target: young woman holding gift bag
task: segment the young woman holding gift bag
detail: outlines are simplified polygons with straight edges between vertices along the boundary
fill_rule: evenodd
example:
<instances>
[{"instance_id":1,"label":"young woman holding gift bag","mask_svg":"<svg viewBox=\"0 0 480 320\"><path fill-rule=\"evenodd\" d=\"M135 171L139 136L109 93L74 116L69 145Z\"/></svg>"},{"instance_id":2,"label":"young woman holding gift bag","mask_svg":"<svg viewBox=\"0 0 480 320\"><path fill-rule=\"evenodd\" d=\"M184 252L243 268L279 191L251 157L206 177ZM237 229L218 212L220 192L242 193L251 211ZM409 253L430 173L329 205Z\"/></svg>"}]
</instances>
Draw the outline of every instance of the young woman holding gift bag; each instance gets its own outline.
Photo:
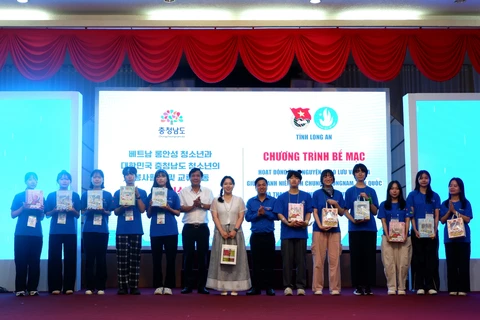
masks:
<instances>
[{"instance_id":1,"label":"young woman holding gift bag","mask_svg":"<svg viewBox=\"0 0 480 320\"><path fill-rule=\"evenodd\" d=\"M212 218L215 224L215 228L212 247L206 287L216 290L221 291L221 295L226 295L230 290L232 296L238 295L238 291L247 291L251 286L251 282L245 245L244 235L241 226L243 221L246 208L243 199L232 194L235 184L234 179L229 176L225 176L221 181L221 189L219 198L214 200L211 207ZM236 245L236 259L227 262L232 262L235 264L226 264L222 263L223 252L222 245L224 244Z\"/></svg>"},{"instance_id":2,"label":"young woman holding gift bag","mask_svg":"<svg viewBox=\"0 0 480 320\"><path fill-rule=\"evenodd\" d=\"M412 266L413 286L418 295L423 295L427 292L431 295L435 295L439 289L439 275L438 270L439 266L438 249L439 244L437 230L438 230L439 212L441 203L439 195L432 190L431 185L431 177L427 170L422 170L417 173L415 180L415 190L409 193L407 200L407 206L413 216L412 220ZM421 226L430 226L425 228Z\"/></svg>"},{"instance_id":3,"label":"young woman holding gift bag","mask_svg":"<svg viewBox=\"0 0 480 320\"><path fill-rule=\"evenodd\" d=\"M151 247L153 266L153 283L155 290L154 295L173 295L172 288L175 288L175 265L178 241L178 229L176 217L180 216L180 200L178 195L172 187L168 173L164 169L160 169L155 172L154 181L148 200L149 205L147 211L147 217L151 219L150 230ZM154 188L167 188L166 203L162 206L158 206L154 205L153 198ZM163 278L162 263L163 253L165 249L166 257L166 275L165 279Z\"/></svg>"},{"instance_id":4,"label":"young woman holding gift bag","mask_svg":"<svg viewBox=\"0 0 480 320\"><path fill-rule=\"evenodd\" d=\"M470 290L470 265L471 241L469 223L473 217L472 208L470 202L466 199L464 185L463 181L459 178L452 178L449 183L449 198L441 204L441 222L446 225L444 229L444 239L447 267L448 289L450 295L456 295L465 296ZM462 219L457 223L463 226L463 232L460 232L456 235L449 231L449 224L455 219Z\"/></svg>"},{"instance_id":5,"label":"young woman holding gift bag","mask_svg":"<svg viewBox=\"0 0 480 320\"><path fill-rule=\"evenodd\" d=\"M347 190L345 196L346 209L345 214L349 221L349 243L351 262L351 268L352 284L355 288L354 295L373 295L371 288L375 284L376 270L376 250L377 228L374 217L377 213L379 205L377 196L374 189L366 185L365 180L368 174L368 169L364 164L360 163L354 166L353 170L353 174L356 181L355 185ZM364 207L366 202L367 215L362 218L358 218L356 206L357 202L361 202Z\"/></svg>"},{"instance_id":6,"label":"young woman holding gift bag","mask_svg":"<svg viewBox=\"0 0 480 320\"><path fill-rule=\"evenodd\" d=\"M59 191L50 193L47 198L45 212L47 218L51 218L49 242L48 257L48 287L49 292L55 295L59 295L62 291L66 294L73 294L75 285L77 270L77 231L78 219L80 215L81 204L80 197L76 192L70 191L70 194L63 204L57 202L63 198L57 194L63 191L68 193L72 179L71 174L63 170L58 175L56 180L59 185ZM63 254L63 264L62 261L62 252Z\"/></svg>"},{"instance_id":7,"label":"young woman holding gift bag","mask_svg":"<svg viewBox=\"0 0 480 320\"><path fill-rule=\"evenodd\" d=\"M335 181L334 173L329 168L321 172L320 181L323 187L313 193L313 213L315 221L313 225L313 237L311 249L313 257L313 262L314 268L313 272L312 289L315 295L321 295L324 285L324 265L326 256L328 251L329 279L329 288L331 295L339 295L341 288L340 265L340 257L342 250L340 228L338 224L338 216L343 216L345 203L342 193L334 189L332 185ZM336 211L337 219L336 226L328 226L323 219L323 209L332 208Z\"/></svg>"},{"instance_id":8,"label":"young woman holding gift bag","mask_svg":"<svg viewBox=\"0 0 480 320\"><path fill-rule=\"evenodd\" d=\"M398 290L398 295L406 295L406 282L412 254L411 238L408 233L411 215L405 201L400 183L397 181L393 181L388 184L386 201L382 202L380 205L377 217L382 220L383 231L381 247L382 260L387 280L388 295L396 295Z\"/></svg>"}]
</instances>

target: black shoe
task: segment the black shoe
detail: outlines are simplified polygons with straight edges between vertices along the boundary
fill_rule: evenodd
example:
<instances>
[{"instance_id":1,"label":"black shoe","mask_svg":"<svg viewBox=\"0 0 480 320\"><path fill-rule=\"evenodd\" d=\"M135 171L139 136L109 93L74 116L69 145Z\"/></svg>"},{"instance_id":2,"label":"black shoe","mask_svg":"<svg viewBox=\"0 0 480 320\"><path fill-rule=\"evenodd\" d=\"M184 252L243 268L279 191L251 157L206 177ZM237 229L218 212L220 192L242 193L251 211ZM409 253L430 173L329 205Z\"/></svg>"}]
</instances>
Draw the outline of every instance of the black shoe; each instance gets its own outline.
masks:
<instances>
[{"instance_id":1,"label":"black shoe","mask_svg":"<svg viewBox=\"0 0 480 320\"><path fill-rule=\"evenodd\" d=\"M364 295L365 293L362 287L357 287L354 292L354 295L359 296Z\"/></svg>"},{"instance_id":2,"label":"black shoe","mask_svg":"<svg viewBox=\"0 0 480 320\"><path fill-rule=\"evenodd\" d=\"M127 295L128 293L126 289L118 289L117 294L118 295Z\"/></svg>"},{"instance_id":3,"label":"black shoe","mask_svg":"<svg viewBox=\"0 0 480 320\"><path fill-rule=\"evenodd\" d=\"M137 288L133 288L131 289L130 290L130 295L141 295L141 293L139 289Z\"/></svg>"},{"instance_id":4,"label":"black shoe","mask_svg":"<svg viewBox=\"0 0 480 320\"><path fill-rule=\"evenodd\" d=\"M275 292L274 289L270 288L268 290L267 288L266 294L269 296L275 296Z\"/></svg>"},{"instance_id":5,"label":"black shoe","mask_svg":"<svg viewBox=\"0 0 480 320\"><path fill-rule=\"evenodd\" d=\"M261 290L255 289L257 288L252 287L249 291L247 291L246 295L259 295L261 294Z\"/></svg>"},{"instance_id":6,"label":"black shoe","mask_svg":"<svg viewBox=\"0 0 480 320\"><path fill-rule=\"evenodd\" d=\"M206 288L200 288L202 289L198 289L197 292L199 294L207 294L208 296L209 292Z\"/></svg>"},{"instance_id":7,"label":"black shoe","mask_svg":"<svg viewBox=\"0 0 480 320\"><path fill-rule=\"evenodd\" d=\"M192 289L189 287L185 287L181 290L181 294L187 294L192 293Z\"/></svg>"},{"instance_id":8,"label":"black shoe","mask_svg":"<svg viewBox=\"0 0 480 320\"><path fill-rule=\"evenodd\" d=\"M373 293L370 287L368 286L367 286L364 291L364 294L367 295L373 295Z\"/></svg>"}]
</instances>

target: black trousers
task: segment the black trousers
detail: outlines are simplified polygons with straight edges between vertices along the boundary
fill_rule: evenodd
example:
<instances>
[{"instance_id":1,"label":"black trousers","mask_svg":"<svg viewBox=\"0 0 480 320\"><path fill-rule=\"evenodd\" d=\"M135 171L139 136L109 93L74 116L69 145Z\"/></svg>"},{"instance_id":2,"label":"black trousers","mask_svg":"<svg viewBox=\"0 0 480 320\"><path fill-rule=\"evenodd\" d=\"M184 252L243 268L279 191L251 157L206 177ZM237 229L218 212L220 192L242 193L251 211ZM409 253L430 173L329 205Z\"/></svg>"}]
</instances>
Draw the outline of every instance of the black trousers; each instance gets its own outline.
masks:
<instances>
[{"instance_id":1,"label":"black trousers","mask_svg":"<svg viewBox=\"0 0 480 320\"><path fill-rule=\"evenodd\" d=\"M201 289L205 288L207 276L207 267L208 263L207 258L209 247L209 241L210 231L207 224L202 224L197 227L192 224L185 224L182 233L182 238L184 254L184 286L192 288L194 287L193 269L195 249L195 243L197 248L198 274L197 288Z\"/></svg>"},{"instance_id":2,"label":"black trousers","mask_svg":"<svg viewBox=\"0 0 480 320\"><path fill-rule=\"evenodd\" d=\"M439 267L438 248L439 244L438 235L434 239L428 238L418 238L414 235L412 235L412 266L413 288L416 290L421 289L428 290L433 289L439 291L439 273L438 269Z\"/></svg>"},{"instance_id":3,"label":"black trousers","mask_svg":"<svg viewBox=\"0 0 480 320\"><path fill-rule=\"evenodd\" d=\"M361 286L366 287L370 287L375 286L376 278L376 241L377 233L370 231L353 231L349 233L349 243L351 263L351 270L352 286L357 287Z\"/></svg>"},{"instance_id":4,"label":"black trousers","mask_svg":"<svg viewBox=\"0 0 480 320\"><path fill-rule=\"evenodd\" d=\"M106 255L107 251L109 234L105 233L84 232L83 237L85 256L85 265L86 287L89 290L105 290L107 277Z\"/></svg>"},{"instance_id":5,"label":"black trousers","mask_svg":"<svg viewBox=\"0 0 480 320\"><path fill-rule=\"evenodd\" d=\"M23 236L19 235L14 237L14 258L16 271L15 282L15 291L37 291L40 274L40 259L43 243L43 238L34 236Z\"/></svg>"},{"instance_id":6,"label":"black trousers","mask_svg":"<svg viewBox=\"0 0 480 320\"><path fill-rule=\"evenodd\" d=\"M274 289L274 271L275 249L275 241L274 232L269 233L252 233L250 240L250 249L252 254L253 272L253 287L257 289L262 289L263 285L267 289Z\"/></svg>"},{"instance_id":7,"label":"black trousers","mask_svg":"<svg viewBox=\"0 0 480 320\"><path fill-rule=\"evenodd\" d=\"M445 243L446 258L447 266L448 290L450 292L470 292L470 262L471 244L464 242L455 242L451 243Z\"/></svg>"},{"instance_id":8,"label":"black trousers","mask_svg":"<svg viewBox=\"0 0 480 320\"><path fill-rule=\"evenodd\" d=\"M65 292L68 290L74 290L76 276L77 250L77 234L51 234L49 237L48 264L48 284L49 292L57 290ZM63 264L63 269L62 266L62 244L64 257Z\"/></svg>"},{"instance_id":9,"label":"black trousers","mask_svg":"<svg viewBox=\"0 0 480 320\"><path fill-rule=\"evenodd\" d=\"M151 248L153 263L153 284L154 288L165 287L170 288L174 288L176 280L175 265L177 251L178 239L178 235L170 235L168 236L163 236L151 237ZM162 263L163 253L165 249L166 259L167 264L166 267L166 273L165 282L163 279Z\"/></svg>"}]
</instances>

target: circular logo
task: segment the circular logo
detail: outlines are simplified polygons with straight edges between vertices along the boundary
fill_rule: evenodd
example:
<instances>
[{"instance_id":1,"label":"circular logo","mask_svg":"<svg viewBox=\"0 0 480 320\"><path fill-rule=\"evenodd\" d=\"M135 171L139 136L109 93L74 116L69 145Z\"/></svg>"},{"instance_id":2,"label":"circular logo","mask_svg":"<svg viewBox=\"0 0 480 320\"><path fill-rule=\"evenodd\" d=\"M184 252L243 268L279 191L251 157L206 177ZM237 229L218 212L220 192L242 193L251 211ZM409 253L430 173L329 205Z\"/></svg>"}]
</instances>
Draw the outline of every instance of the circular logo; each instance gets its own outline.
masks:
<instances>
[{"instance_id":1,"label":"circular logo","mask_svg":"<svg viewBox=\"0 0 480 320\"><path fill-rule=\"evenodd\" d=\"M323 130L329 130L333 128L337 125L338 120L338 116L335 110L329 107L322 107L315 112L314 117L314 121L317 126L318 127Z\"/></svg>"}]
</instances>

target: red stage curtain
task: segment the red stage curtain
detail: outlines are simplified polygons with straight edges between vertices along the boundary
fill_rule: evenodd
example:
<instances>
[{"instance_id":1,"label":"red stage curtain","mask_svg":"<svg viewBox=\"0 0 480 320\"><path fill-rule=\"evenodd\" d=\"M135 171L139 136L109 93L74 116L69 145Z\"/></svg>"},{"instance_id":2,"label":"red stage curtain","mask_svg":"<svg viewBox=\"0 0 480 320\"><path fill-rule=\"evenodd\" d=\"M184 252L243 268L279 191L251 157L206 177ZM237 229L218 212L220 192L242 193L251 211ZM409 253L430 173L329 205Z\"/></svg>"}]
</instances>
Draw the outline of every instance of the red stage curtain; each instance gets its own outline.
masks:
<instances>
[{"instance_id":1,"label":"red stage curtain","mask_svg":"<svg viewBox=\"0 0 480 320\"><path fill-rule=\"evenodd\" d=\"M332 82L342 74L350 54L359 68L367 77L376 81L390 81L399 74L408 49L416 66L428 78L438 81L447 81L459 72L467 51L475 71L480 72L480 30L468 29L351 29L326 28L315 29L187 30L74 30L0 29L0 68L5 63L8 53L21 74L30 80L44 80L55 74L63 63L68 52L73 65L85 78L95 82L102 82L111 78L117 72L127 56L135 72L143 79L154 84L168 80L177 69L183 54L194 72L200 79L208 83L220 82L232 72L239 56L248 71L262 82L277 82L286 75L295 57L306 74L318 82Z\"/></svg>"}]
</instances>

